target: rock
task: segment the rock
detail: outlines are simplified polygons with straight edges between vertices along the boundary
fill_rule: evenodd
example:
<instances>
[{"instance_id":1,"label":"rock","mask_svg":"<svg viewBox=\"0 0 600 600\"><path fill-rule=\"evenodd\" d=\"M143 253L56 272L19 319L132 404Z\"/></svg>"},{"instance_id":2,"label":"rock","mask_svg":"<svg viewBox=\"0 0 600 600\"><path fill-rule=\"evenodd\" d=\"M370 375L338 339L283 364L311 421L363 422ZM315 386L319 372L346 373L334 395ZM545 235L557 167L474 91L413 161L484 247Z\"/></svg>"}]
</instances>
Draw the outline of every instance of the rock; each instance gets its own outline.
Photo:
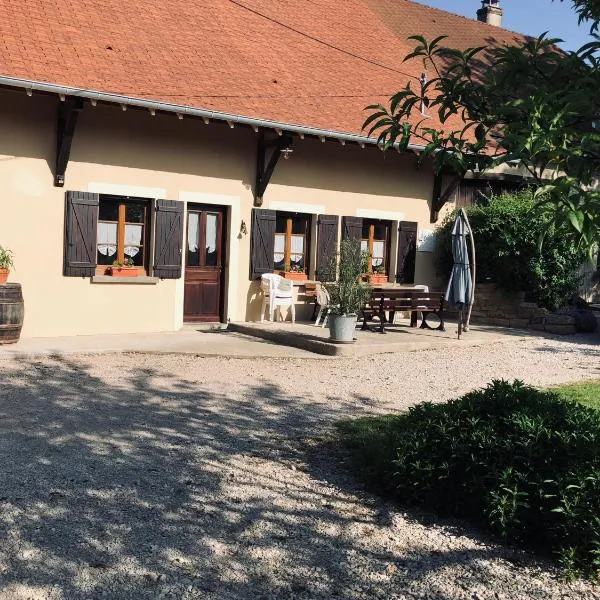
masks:
<instances>
[{"instance_id":1,"label":"rock","mask_svg":"<svg viewBox=\"0 0 600 600\"><path fill-rule=\"evenodd\" d=\"M568 305L561 308L557 311L558 314L571 317L574 321L577 332L586 333L591 333L597 330L597 322L593 311L588 306L572 305Z\"/></svg>"},{"instance_id":2,"label":"rock","mask_svg":"<svg viewBox=\"0 0 600 600\"><path fill-rule=\"evenodd\" d=\"M562 314L554 313L547 316L546 321L546 325L575 325L575 318L567 314Z\"/></svg>"},{"instance_id":3,"label":"rock","mask_svg":"<svg viewBox=\"0 0 600 600\"><path fill-rule=\"evenodd\" d=\"M525 318L511 318L510 321L510 327L515 328L527 328L529 324L529 319Z\"/></svg>"}]
</instances>

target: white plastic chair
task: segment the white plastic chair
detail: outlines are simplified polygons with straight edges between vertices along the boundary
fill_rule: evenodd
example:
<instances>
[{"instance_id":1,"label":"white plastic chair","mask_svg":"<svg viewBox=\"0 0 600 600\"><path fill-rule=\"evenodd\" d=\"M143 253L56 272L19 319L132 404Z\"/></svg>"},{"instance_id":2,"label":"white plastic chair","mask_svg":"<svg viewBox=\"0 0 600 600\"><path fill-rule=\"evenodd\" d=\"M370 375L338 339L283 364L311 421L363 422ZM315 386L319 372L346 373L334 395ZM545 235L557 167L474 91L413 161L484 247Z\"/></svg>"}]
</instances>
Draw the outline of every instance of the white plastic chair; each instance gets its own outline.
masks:
<instances>
[{"instance_id":1,"label":"white plastic chair","mask_svg":"<svg viewBox=\"0 0 600 600\"><path fill-rule=\"evenodd\" d=\"M275 310L279 308L279 315L282 322L284 319L281 310L282 307L291 307L291 313L292 323L295 323L295 305L293 295L293 285L292 281L275 274L268 273L261 276L261 287L263 294L263 298L261 312L261 322L264 322L267 303L269 307L269 320L273 322Z\"/></svg>"},{"instance_id":2,"label":"white plastic chair","mask_svg":"<svg viewBox=\"0 0 600 600\"><path fill-rule=\"evenodd\" d=\"M329 312L329 308L330 297L328 292L325 288L321 283L316 283L316 295L317 293L316 301L319 306L319 309L316 321L315 320L314 326L319 326L322 316L323 320L321 327L324 328L328 320Z\"/></svg>"}]
</instances>

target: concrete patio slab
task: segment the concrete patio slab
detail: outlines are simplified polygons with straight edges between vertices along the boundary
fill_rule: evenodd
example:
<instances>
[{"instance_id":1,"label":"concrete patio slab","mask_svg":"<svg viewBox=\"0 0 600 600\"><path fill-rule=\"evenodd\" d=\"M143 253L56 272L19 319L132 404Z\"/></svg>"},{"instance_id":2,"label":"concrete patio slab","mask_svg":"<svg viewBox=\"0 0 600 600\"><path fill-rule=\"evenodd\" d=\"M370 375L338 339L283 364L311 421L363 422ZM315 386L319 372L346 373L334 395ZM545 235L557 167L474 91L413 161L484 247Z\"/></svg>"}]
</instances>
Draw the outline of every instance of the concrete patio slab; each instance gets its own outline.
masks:
<instances>
[{"instance_id":1,"label":"concrete patio slab","mask_svg":"<svg viewBox=\"0 0 600 600\"><path fill-rule=\"evenodd\" d=\"M352 344L337 344L329 340L329 330L306 323L276 322L258 322L230 323L229 329L248 336L254 336L258 338L328 356L347 357L363 356L375 354L416 351L442 348L447 347L451 349L483 345L528 337L532 335L528 332L482 326L474 326L458 340L456 323L447 323L445 331L439 331L416 328L411 328L407 319L405 324L398 325L387 329L387 333L383 334L376 330L376 324L370 330L360 331L360 323L356 331L356 342Z\"/></svg>"},{"instance_id":2,"label":"concrete patio slab","mask_svg":"<svg viewBox=\"0 0 600 600\"><path fill-rule=\"evenodd\" d=\"M221 356L231 358L326 358L308 351L275 343L255 337L250 337L230 331L192 326L186 326L178 332L139 334L78 336L50 338L25 338L14 344L0 346L0 359L13 357L26 358L36 358L44 356L62 356L82 354L109 354L125 352L151 354L187 354L199 356Z\"/></svg>"}]
</instances>

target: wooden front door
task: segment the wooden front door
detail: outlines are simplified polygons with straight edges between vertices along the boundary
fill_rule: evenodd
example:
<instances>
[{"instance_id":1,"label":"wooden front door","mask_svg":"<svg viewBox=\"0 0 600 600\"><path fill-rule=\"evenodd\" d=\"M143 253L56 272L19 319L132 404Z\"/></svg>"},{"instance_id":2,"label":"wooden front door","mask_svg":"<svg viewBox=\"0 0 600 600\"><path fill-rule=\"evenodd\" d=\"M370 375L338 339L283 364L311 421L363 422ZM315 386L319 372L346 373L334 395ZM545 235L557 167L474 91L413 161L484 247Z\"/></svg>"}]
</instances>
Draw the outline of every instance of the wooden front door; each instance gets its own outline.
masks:
<instances>
[{"instance_id":1,"label":"wooden front door","mask_svg":"<svg viewBox=\"0 0 600 600\"><path fill-rule=\"evenodd\" d=\"M215 322L223 320L223 298L225 255L224 249L225 207L190 205L188 209L187 223L185 285L184 298L184 321L189 322Z\"/></svg>"}]
</instances>

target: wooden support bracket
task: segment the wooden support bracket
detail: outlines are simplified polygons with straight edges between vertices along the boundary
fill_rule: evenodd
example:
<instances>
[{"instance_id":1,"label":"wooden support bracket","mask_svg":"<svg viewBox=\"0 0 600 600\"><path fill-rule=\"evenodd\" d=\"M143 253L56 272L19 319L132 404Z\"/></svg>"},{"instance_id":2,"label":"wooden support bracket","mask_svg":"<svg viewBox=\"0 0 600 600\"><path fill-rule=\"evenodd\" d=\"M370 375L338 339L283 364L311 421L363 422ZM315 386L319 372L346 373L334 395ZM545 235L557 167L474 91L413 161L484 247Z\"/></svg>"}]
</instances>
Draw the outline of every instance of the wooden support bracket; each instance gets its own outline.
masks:
<instances>
[{"instance_id":1,"label":"wooden support bracket","mask_svg":"<svg viewBox=\"0 0 600 600\"><path fill-rule=\"evenodd\" d=\"M54 185L57 187L64 187L66 169L70 158L71 147L79 113L83 108L83 99L78 97L68 96L65 100L58 103L57 129L57 144L56 163L54 177Z\"/></svg>"},{"instance_id":2,"label":"wooden support bracket","mask_svg":"<svg viewBox=\"0 0 600 600\"><path fill-rule=\"evenodd\" d=\"M448 173L443 171L436 174L434 179L433 194L431 206L430 219L430 223L436 223L439 217L439 213L443 207L450 199L457 189L464 178L464 174L455 173Z\"/></svg>"},{"instance_id":3,"label":"wooden support bracket","mask_svg":"<svg viewBox=\"0 0 600 600\"><path fill-rule=\"evenodd\" d=\"M286 148L291 148L293 141L291 136L284 134L275 138L270 140L266 140L262 131L258 139L256 181L254 191L254 204L258 207L262 206L263 200L263 196L266 190L280 158L282 150ZM272 148L271 155L267 163L267 151Z\"/></svg>"}]
</instances>

